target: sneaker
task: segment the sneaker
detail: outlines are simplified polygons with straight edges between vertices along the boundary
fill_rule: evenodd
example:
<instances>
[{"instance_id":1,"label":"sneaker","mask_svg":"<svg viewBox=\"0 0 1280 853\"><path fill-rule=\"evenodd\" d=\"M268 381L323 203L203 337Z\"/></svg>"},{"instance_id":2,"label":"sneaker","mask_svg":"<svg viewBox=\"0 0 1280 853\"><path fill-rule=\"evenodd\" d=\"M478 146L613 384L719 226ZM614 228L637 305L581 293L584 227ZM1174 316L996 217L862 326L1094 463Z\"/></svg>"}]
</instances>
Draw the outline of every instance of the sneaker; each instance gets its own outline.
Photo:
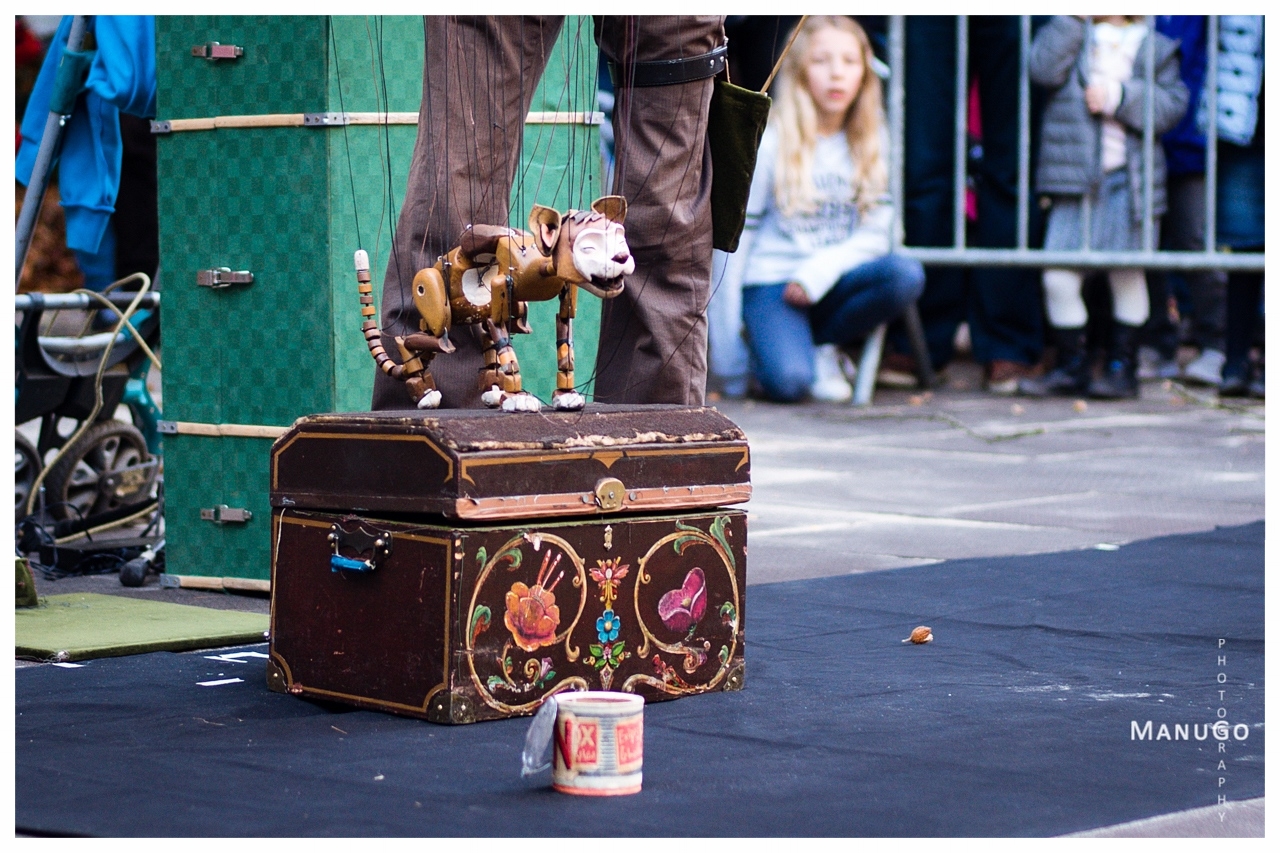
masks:
<instances>
[{"instance_id":1,"label":"sneaker","mask_svg":"<svg viewBox=\"0 0 1280 853\"><path fill-rule=\"evenodd\" d=\"M840 354L835 344L825 344L817 347L815 351L815 378L810 388L810 395L815 400L823 402L843 403L852 400L853 389L846 378L840 362Z\"/></svg>"},{"instance_id":2,"label":"sneaker","mask_svg":"<svg viewBox=\"0 0 1280 853\"><path fill-rule=\"evenodd\" d=\"M1223 368L1226 360L1224 352L1214 349L1206 349L1195 359L1186 365L1183 371L1183 378L1189 382L1216 387L1222 386L1223 378Z\"/></svg>"},{"instance_id":3,"label":"sneaker","mask_svg":"<svg viewBox=\"0 0 1280 853\"><path fill-rule=\"evenodd\" d=\"M1171 379L1179 377L1180 369L1176 357L1164 358L1156 348L1148 346L1141 346L1138 352L1138 360L1137 379L1142 380Z\"/></svg>"},{"instance_id":4,"label":"sneaker","mask_svg":"<svg viewBox=\"0 0 1280 853\"><path fill-rule=\"evenodd\" d=\"M985 366L985 388L990 393L1002 396L1011 396L1018 393L1020 379L1033 377L1039 375L1039 371L1035 365L1028 365L1009 360L997 359Z\"/></svg>"}]
</instances>

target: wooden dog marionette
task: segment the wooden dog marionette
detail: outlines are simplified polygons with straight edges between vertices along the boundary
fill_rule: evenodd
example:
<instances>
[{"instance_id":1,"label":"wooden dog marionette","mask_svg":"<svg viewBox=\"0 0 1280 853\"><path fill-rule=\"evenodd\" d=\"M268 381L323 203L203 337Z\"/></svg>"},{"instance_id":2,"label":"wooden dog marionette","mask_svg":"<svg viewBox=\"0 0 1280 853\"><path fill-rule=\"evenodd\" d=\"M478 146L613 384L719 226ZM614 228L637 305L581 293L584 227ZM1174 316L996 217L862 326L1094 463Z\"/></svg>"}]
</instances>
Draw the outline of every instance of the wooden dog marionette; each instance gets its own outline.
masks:
<instances>
[{"instance_id":1,"label":"wooden dog marionette","mask_svg":"<svg viewBox=\"0 0 1280 853\"><path fill-rule=\"evenodd\" d=\"M618 296L634 266L623 227L627 206L622 196L607 196L594 201L590 210L561 213L536 204L529 215L529 232L502 226L470 225L455 247L439 258L433 266L418 271L412 283L412 301L419 315L419 333L393 338L403 360L398 364L385 352L376 320L367 252L359 249L354 256L364 319L362 329L371 354L384 373L403 382L419 409L437 409L442 398L428 367L436 354L455 351L448 335L450 326L473 325L482 334L484 363L479 380L484 404L507 411L540 411L540 400L522 389L518 360L511 344L512 333L528 333L527 302L560 298L557 319L557 386L552 399L556 410L580 410L586 401L575 389L572 329L579 287L603 299Z\"/></svg>"}]
</instances>

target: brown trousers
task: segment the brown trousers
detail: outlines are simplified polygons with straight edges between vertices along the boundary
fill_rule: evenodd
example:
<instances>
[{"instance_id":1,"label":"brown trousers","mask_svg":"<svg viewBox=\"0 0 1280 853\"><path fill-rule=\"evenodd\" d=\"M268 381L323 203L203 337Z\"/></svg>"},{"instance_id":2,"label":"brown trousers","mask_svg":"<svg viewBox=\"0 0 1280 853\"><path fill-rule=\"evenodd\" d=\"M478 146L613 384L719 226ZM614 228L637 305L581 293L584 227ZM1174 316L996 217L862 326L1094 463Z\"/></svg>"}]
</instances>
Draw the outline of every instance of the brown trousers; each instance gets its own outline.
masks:
<instances>
[{"instance_id":1,"label":"brown trousers","mask_svg":"<svg viewBox=\"0 0 1280 853\"><path fill-rule=\"evenodd\" d=\"M622 66L613 116L617 157L613 192L628 199L627 236L637 266L621 295L603 304L594 399L609 403L669 403L700 405L704 402L711 258L710 153L705 143L712 79L642 89L625 86L625 68L632 62L678 58L709 53L724 42L722 16L596 16L595 37L604 54ZM388 335L418 331L408 291L415 273L452 247L467 224L505 224L511 187L518 167L522 123L564 18L525 16L476 17L428 16L424 20L426 50L419 126L405 198L383 288L382 327ZM430 365L447 407L479 407L477 374L482 364L480 343L468 328L455 328L450 334L459 351L437 357ZM375 372L373 409L412 408L402 383Z\"/></svg>"}]
</instances>

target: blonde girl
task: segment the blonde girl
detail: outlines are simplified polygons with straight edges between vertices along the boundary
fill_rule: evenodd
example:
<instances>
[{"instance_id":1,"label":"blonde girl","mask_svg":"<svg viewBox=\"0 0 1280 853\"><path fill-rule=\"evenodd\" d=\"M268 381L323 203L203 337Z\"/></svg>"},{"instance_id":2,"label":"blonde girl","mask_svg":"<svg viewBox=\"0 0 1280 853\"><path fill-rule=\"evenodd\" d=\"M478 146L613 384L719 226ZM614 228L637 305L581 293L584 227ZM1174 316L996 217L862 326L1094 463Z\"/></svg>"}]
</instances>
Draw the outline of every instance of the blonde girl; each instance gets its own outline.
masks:
<instances>
[{"instance_id":1,"label":"blonde girl","mask_svg":"<svg viewBox=\"0 0 1280 853\"><path fill-rule=\"evenodd\" d=\"M871 44L859 24L844 16L814 16L805 20L779 74L774 107L761 144L748 205L746 226L737 252L727 258L720 289L741 293L741 314L753 373L766 398L789 403L806 397L840 401L850 398L851 388L838 368L836 348L862 341L876 326L898 316L923 290L923 270L917 262L890 254L892 213L886 194L888 155L880 80L873 71Z\"/></svg>"}]
</instances>

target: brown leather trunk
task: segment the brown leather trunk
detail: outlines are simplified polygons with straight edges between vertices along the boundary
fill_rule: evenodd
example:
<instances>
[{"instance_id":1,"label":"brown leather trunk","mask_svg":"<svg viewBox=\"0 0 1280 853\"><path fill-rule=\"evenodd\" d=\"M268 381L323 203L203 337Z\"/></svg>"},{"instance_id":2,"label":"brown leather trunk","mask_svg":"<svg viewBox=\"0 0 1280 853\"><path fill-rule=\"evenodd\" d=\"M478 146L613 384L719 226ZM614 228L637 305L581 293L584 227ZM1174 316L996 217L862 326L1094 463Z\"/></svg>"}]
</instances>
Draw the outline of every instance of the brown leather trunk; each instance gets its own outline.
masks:
<instances>
[{"instance_id":1,"label":"brown leather trunk","mask_svg":"<svg viewBox=\"0 0 1280 853\"><path fill-rule=\"evenodd\" d=\"M743 686L746 513L719 505L749 498L749 455L742 431L713 409L589 406L586 412L537 415L467 411L359 413L305 417L275 443L272 454L272 604L269 682L274 689L452 724L533 713L546 695L567 690L600 689L636 692L651 701Z\"/></svg>"}]
</instances>

